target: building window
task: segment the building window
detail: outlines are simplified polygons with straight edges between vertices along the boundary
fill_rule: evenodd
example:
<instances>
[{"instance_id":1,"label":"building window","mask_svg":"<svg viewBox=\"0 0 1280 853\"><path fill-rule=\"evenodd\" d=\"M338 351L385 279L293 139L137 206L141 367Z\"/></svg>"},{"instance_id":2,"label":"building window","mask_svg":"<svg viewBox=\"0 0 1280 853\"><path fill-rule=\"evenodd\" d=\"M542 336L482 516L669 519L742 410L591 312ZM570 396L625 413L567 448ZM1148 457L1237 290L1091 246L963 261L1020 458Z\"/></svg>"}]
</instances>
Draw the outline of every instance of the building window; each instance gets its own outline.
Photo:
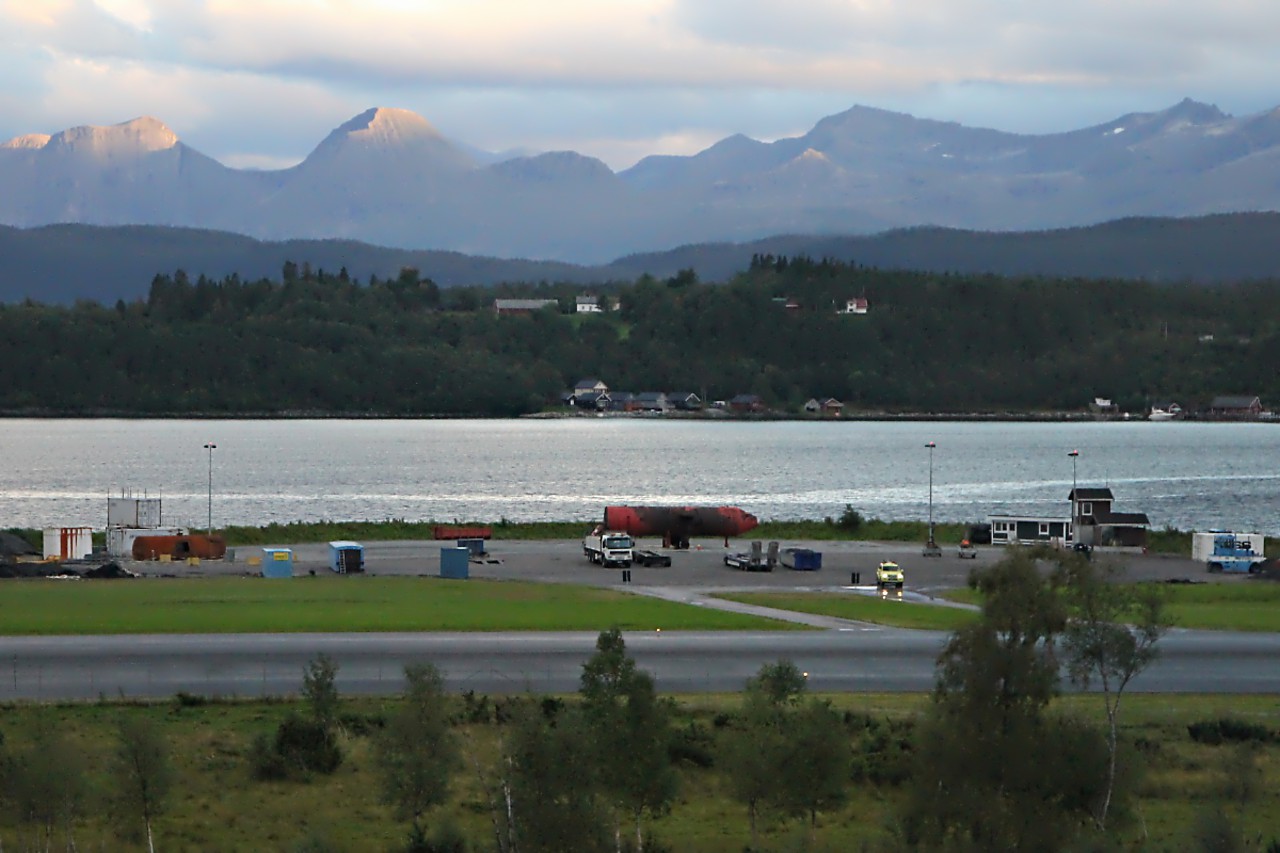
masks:
<instances>
[{"instance_id":1,"label":"building window","mask_svg":"<svg viewBox=\"0 0 1280 853\"><path fill-rule=\"evenodd\" d=\"M1092 516L1093 514L1092 502L1081 502L1080 516Z\"/></svg>"},{"instance_id":2,"label":"building window","mask_svg":"<svg viewBox=\"0 0 1280 853\"><path fill-rule=\"evenodd\" d=\"M1048 522L1039 522L1039 536L1048 536L1050 526Z\"/></svg>"}]
</instances>

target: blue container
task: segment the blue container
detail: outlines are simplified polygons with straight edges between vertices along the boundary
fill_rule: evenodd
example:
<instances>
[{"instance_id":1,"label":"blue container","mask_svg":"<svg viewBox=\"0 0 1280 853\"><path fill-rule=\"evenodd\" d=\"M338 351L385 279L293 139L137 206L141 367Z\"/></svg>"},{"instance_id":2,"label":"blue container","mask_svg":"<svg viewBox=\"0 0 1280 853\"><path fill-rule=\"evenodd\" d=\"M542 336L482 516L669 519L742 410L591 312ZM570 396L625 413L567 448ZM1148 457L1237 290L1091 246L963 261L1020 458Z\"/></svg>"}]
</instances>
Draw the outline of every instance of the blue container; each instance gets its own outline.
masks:
<instances>
[{"instance_id":1,"label":"blue container","mask_svg":"<svg viewBox=\"0 0 1280 853\"><path fill-rule=\"evenodd\" d=\"M364 547L358 543L350 541L330 541L329 546L329 566L332 571L343 574L364 572Z\"/></svg>"},{"instance_id":2,"label":"blue container","mask_svg":"<svg viewBox=\"0 0 1280 853\"><path fill-rule=\"evenodd\" d=\"M452 579L469 579L469 560L472 552L467 548L455 547L440 548L440 577Z\"/></svg>"},{"instance_id":3,"label":"blue container","mask_svg":"<svg viewBox=\"0 0 1280 853\"><path fill-rule=\"evenodd\" d=\"M286 548L263 548L262 576L268 578L291 578L293 573L293 550Z\"/></svg>"},{"instance_id":4,"label":"blue container","mask_svg":"<svg viewBox=\"0 0 1280 853\"><path fill-rule=\"evenodd\" d=\"M808 571L821 570L822 553L810 549L790 548L783 551L782 560L784 566L795 570Z\"/></svg>"}]
</instances>

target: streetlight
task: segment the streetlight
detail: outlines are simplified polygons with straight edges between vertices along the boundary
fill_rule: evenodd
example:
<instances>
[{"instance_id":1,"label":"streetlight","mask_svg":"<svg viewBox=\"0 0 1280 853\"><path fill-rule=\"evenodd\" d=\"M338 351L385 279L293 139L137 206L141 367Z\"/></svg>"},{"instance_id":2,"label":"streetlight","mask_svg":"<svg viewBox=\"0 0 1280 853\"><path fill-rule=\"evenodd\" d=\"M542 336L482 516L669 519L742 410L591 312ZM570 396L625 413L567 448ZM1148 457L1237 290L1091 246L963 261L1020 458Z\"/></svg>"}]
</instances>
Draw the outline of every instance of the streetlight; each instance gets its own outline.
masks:
<instances>
[{"instance_id":1,"label":"streetlight","mask_svg":"<svg viewBox=\"0 0 1280 853\"><path fill-rule=\"evenodd\" d=\"M212 464L213 452L218 445L210 442L203 445L208 452L208 507L207 530L208 535L212 535Z\"/></svg>"},{"instance_id":2,"label":"streetlight","mask_svg":"<svg viewBox=\"0 0 1280 853\"><path fill-rule=\"evenodd\" d=\"M1067 454L1072 459L1073 469L1073 486L1071 494L1071 536L1073 544L1077 542L1078 524L1078 517L1077 508L1078 504L1077 493L1077 464L1079 453L1078 449L1074 449Z\"/></svg>"},{"instance_id":3,"label":"streetlight","mask_svg":"<svg viewBox=\"0 0 1280 853\"><path fill-rule=\"evenodd\" d=\"M933 506L932 496L933 488L933 452L936 446L935 442L930 441L925 445L929 451L929 481L928 504L928 547L932 549L937 547L935 542L934 531Z\"/></svg>"}]
</instances>

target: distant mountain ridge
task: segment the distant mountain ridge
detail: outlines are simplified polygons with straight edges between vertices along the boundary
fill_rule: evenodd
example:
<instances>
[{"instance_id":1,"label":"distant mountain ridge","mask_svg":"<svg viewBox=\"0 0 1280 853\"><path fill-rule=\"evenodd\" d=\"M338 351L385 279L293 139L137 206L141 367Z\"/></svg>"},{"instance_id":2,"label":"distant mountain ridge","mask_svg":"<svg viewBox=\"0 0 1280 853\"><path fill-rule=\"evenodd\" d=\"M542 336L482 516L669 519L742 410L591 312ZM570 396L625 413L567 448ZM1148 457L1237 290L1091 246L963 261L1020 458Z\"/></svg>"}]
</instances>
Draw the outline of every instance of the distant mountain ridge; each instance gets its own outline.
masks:
<instances>
[{"instance_id":1,"label":"distant mountain ridge","mask_svg":"<svg viewBox=\"0 0 1280 853\"><path fill-rule=\"evenodd\" d=\"M270 172L232 169L186 145L158 119L143 117L117 125L21 135L0 146L0 224L26 228L52 224L151 225L227 231L266 240L349 239L405 249L432 249L503 258L531 258L598 264L620 256L706 242L743 242L781 234L850 235L929 225L980 232L1079 227L1129 217L1190 217L1210 214L1280 210L1280 109L1234 118L1207 104L1186 100L1159 112L1126 114L1113 121L1064 133L1031 135L971 127L861 106L821 119L804 135L766 143L735 134L692 156L652 156L617 174L600 161L571 151L493 157L443 135L424 118L404 109L373 108L338 126L298 166Z\"/></svg>"},{"instance_id":2,"label":"distant mountain ridge","mask_svg":"<svg viewBox=\"0 0 1280 853\"><path fill-rule=\"evenodd\" d=\"M596 284L633 280L646 273L662 278L693 268L704 281L724 281L747 268L753 255L825 257L883 269L1079 278L1145 279L1150 281L1219 283L1256 279L1280 279L1280 213L1258 213L1179 219L1133 218L1089 227L1031 232L991 233L932 228L902 229L869 236L776 236L752 242L691 244L663 252L629 255L599 266L463 255L459 253L387 248L351 240L264 241L225 232L164 227L59 225L25 229L0 226L0 304L29 298L44 303L68 303L81 298L106 303L144 297L155 274L185 270L193 280L202 274L217 280L235 273L244 279L278 279L286 260L334 273L344 268L357 279L394 277L402 267L413 267L442 286L550 281Z\"/></svg>"}]
</instances>

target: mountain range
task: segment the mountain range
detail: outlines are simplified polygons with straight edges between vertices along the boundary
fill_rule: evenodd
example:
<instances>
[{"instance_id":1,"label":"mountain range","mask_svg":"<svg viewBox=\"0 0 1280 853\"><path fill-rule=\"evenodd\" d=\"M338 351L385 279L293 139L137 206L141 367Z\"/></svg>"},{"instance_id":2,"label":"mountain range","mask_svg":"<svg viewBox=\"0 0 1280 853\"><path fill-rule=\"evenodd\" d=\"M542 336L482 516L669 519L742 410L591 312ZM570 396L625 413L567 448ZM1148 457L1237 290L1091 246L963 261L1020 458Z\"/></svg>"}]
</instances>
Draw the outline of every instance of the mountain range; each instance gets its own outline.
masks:
<instances>
[{"instance_id":1,"label":"mountain range","mask_svg":"<svg viewBox=\"0 0 1280 853\"><path fill-rule=\"evenodd\" d=\"M1234 118L1209 105L1186 100L1160 112L1126 114L1111 122L1065 133L1028 135L973 128L860 106L823 119L804 135L765 143L735 134L692 156L652 156L617 174L599 160L568 151L496 158L440 134L426 119L404 109L372 108L333 130L298 166L274 171L234 170L186 145L159 120L144 117L109 127L76 127L53 135L23 135L0 145L0 224L24 228L60 223L166 226L226 231L266 240L349 239L395 248L443 250L502 258L527 258L599 264L624 255L712 241L743 242L781 234L859 235L921 225L990 232L1066 228L1137 216L1180 217L1232 212L1280 210L1280 109Z\"/></svg>"}]
</instances>

